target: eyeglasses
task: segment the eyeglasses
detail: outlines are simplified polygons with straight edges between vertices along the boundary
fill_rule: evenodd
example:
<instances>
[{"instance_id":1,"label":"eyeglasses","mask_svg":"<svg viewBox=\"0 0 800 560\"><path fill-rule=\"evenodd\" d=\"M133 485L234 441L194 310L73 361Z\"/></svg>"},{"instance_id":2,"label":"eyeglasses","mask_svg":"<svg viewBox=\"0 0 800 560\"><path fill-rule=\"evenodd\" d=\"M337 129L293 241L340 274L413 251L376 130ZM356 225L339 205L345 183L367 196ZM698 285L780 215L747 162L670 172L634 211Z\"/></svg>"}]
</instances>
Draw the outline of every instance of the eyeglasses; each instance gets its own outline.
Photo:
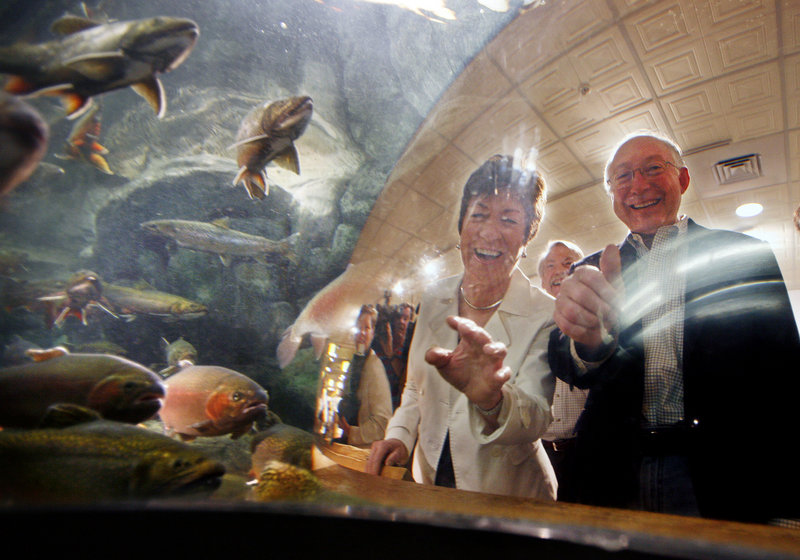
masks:
<instances>
[{"instance_id":1,"label":"eyeglasses","mask_svg":"<svg viewBox=\"0 0 800 560\"><path fill-rule=\"evenodd\" d=\"M608 179L608 184L615 189L626 188L632 184L636 171L640 172L643 177L654 178L659 176L664 173L668 165L671 165L680 171L680 168L674 164L668 161L660 162L655 161L648 164L642 167L629 170L620 171Z\"/></svg>"}]
</instances>

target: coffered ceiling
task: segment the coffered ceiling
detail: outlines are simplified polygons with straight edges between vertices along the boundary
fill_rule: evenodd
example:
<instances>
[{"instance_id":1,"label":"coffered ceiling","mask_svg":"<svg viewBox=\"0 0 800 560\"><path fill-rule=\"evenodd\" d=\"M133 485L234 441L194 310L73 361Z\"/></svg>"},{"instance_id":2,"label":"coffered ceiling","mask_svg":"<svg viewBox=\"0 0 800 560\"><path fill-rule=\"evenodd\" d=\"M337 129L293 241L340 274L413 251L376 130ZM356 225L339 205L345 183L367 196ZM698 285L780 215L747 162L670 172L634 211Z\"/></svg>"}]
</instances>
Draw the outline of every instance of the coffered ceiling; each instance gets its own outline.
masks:
<instances>
[{"instance_id":1,"label":"coffered ceiling","mask_svg":"<svg viewBox=\"0 0 800 560\"><path fill-rule=\"evenodd\" d=\"M571 239L588 253L621 240L628 231L614 215L602 185L603 167L615 144L626 134L646 129L673 137L684 149L692 180L681 210L703 225L739 230L771 242L790 289L800 289L799 236L792 223L792 213L800 201L800 0L562 0L534 1L468 64L443 94L395 166L365 226L350 263L359 265L370 285L389 290L400 280L409 300L434 277L459 271L457 224L460 192L468 175L493 153L530 153L549 185L545 219L522 267L531 276L535 276L536 257L550 238ZM720 186L712 172L716 162L757 153L763 176ZM744 202L759 202L765 211L753 218L738 218L733 210Z\"/></svg>"}]
</instances>

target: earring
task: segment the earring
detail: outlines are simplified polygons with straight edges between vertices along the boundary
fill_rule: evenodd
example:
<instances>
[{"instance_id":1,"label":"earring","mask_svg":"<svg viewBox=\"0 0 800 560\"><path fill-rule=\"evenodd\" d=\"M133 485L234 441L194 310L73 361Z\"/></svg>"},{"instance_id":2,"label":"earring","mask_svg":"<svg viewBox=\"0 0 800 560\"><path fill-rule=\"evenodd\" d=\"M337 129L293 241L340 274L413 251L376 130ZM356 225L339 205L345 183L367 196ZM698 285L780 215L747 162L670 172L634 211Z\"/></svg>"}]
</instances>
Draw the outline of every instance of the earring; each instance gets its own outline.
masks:
<instances>
[{"instance_id":1,"label":"earring","mask_svg":"<svg viewBox=\"0 0 800 560\"><path fill-rule=\"evenodd\" d=\"M460 250L461 246L460 248L460 243L456 245L455 248Z\"/></svg>"},{"instance_id":2,"label":"earring","mask_svg":"<svg viewBox=\"0 0 800 560\"><path fill-rule=\"evenodd\" d=\"M527 247L523 248L523 252L522 253L521 258L526 258L527 256Z\"/></svg>"}]
</instances>

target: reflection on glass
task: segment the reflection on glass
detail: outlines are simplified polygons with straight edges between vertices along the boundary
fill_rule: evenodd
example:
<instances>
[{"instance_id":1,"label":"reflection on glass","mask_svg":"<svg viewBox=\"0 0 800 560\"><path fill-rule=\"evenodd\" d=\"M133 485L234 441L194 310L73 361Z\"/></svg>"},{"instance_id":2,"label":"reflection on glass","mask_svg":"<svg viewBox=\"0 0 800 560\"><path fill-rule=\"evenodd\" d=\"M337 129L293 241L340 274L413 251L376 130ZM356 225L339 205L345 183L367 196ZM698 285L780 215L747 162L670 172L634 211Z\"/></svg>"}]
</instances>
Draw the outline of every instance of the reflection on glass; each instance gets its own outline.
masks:
<instances>
[{"instance_id":1,"label":"reflection on glass","mask_svg":"<svg viewBox=\"0 0 800 560\"><path fill-rule=\"evenodd\" d=\"M2 368L33 363L29 351L64 346L72 353L114 354L166 376L177 364L164 355L161 340L190 340L197 349L194 364L233 368L269 389L269 416L262 422L281 422L332 441L342 437L334 414L349 370L351 329L357 308L389 291L416 306L425 287L459 270L457 200L467 175L493 153L537 152L537 167L548 180L549 200L540 234L528 248L535 255L550 238L572 238L590 253L625 236L602 189L602 164L619 136L645 127L669 134L687 150L694 183L682 210L717 228L749 230L772 245L792 294L798 288L796 233L785 225L800 196L797 108L800 4L789 0L727 2L720 0L641 1L349 0L239 1L231 11L214 2L33 2L7 0L0 9L0 70L5 87L39 114L26 117L0 98L2 117L16 112L18 126L3 128L0 158L0 343L4 347ZM239 124L255 106L296 96L312 96L315 108L301 135L270 146L266 179L259 167L254 199L230 185L240 168L235 147ZM715 162L759 152L764 176L719 186L709 171ZM212 248L194 229L192 243L149 234L141 225L157 220L189 222L228 241ZM76 91L63 91L64 73L41 75L24 44L50 45L40 52L48 60L80 66ZM251 432L237 438L200 436L190 444L208 455L215 446L246 458ZM137 27L135 45L109 60L93 58L117 51L119 35L104 33L141 19L158 29L155 36ZM70 279L81 271L96 271L103 292L72 289ZM741 223L731 212L740 201L759 201L764 212ZM253 235L273 250L242 254L231 240L244 238ZM269 140L299 115L288 110L272 114ZM222 493L236 477L248 474L229 461ZM50 422L75 422L82 414L60 409ZM275 360L280 341L289 340L287 352ZM68 96L29 95L40 88ZM153 432L163 429L157 417L146 422ZM105 37L98 43L86 39L86 31ZM535 277L530 258L520 266Z\"/></svg>"}]
</instances>

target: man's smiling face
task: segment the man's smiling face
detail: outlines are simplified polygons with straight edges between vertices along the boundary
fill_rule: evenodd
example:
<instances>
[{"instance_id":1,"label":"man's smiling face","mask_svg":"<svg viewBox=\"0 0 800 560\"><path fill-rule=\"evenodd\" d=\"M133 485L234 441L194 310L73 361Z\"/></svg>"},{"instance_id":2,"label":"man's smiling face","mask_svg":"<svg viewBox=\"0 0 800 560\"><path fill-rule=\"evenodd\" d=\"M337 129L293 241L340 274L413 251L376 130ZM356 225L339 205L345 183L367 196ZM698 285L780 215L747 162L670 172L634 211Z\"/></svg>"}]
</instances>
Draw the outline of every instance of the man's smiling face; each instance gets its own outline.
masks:
<instances>
[{"instance_id":1,"label":"man's smiling face","mask_svg":"<svg viewBox=\"0 0 800 560\"><path fill-rule=\"evenodd\" d=\"M669 146L653 138L637 136L620 147L609 167L609 177L615 177L627 171L636 170L629 184L621 188L611 187L614 211L620 220L625 223L632 232L644 234L654 234L659 227L676 223L682 196L689 184L689 176L688 169L681 167ZM661 174L655 177L648 177L639 171L654 163L664 164L669 163Z\"/></svg>"}]
</instances>

